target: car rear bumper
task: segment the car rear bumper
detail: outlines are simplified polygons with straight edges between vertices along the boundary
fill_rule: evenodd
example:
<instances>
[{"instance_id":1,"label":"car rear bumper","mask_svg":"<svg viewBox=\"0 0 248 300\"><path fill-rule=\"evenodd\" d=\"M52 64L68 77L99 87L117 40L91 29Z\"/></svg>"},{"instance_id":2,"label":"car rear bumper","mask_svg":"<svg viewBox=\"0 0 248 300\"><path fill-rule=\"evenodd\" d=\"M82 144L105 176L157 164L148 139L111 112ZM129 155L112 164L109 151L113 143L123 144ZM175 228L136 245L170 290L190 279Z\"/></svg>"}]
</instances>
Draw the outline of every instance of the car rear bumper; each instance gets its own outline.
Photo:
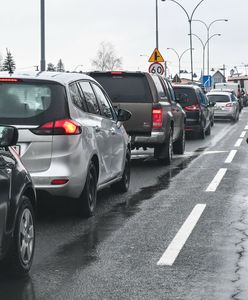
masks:
<instances>
[{"instance_id":1,"label":"car rear bumper","mask_svg":"<svg viewBox=\"0 0 248 300\"><path fill-rule=\"evenodd\" d=\"M151 147L155 146L159 144L163 144L165 142L166 136L165 132L160 132L156 131L158 132L151 132L151 135L149 136L132 136L131 141L132 146L137 147L143 147L141 146Z\"/></svg>"}]
</instances>

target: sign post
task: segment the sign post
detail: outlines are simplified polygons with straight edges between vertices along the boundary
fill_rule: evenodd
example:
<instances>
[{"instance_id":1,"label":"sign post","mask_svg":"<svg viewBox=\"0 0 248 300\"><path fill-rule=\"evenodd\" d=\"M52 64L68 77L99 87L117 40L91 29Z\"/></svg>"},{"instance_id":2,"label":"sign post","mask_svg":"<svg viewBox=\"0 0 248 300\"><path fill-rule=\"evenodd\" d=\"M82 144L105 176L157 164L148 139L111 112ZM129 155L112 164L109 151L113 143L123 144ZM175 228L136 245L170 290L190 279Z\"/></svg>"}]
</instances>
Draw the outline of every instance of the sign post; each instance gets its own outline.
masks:
<instances>
[{"instance_id":1,"label":"sign post","mask_svg":"<svg viewBox=\"0 0 248 300\"><path fill-rule=\"evenodd\" d=\"M165 62L165 61L162 55L159 51L158 48L155 48L152 54L149 59L149 62L151 62L151 65L149 67L149 73L161 75L163 75L165 71L164 67L161 63Z\"/></svg>"}]
</instances>

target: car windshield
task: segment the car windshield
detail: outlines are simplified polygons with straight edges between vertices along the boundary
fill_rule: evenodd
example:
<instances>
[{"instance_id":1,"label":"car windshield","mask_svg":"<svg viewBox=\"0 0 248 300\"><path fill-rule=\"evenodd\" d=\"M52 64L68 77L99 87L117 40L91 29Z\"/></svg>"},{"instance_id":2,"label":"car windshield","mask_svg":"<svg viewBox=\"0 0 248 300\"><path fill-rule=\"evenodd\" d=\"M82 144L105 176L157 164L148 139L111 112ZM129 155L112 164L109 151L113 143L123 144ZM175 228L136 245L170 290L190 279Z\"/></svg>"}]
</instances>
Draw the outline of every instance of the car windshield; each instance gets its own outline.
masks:
<instances>
[{"instance_id":1,"label":"car windshield","mask_svg":"<svg viewBox=\"0 0 248 300\"><path fill-rule=\"evenodd\" d=\"M177 99L182 107L183 107L196 104L197 102L197 97L194 89L190 88L184 88L174 87L175 94Z\"/></svg>"},{"instance_id":2,"label":"car windshield","mask_svg":"<svg viewBox=\"0 0 248 300\"><path fill-rule=\"evenodd\" d=\"M147 80L145 76L141 74L128 74L124 73L120 74L100 74L94 73L89 75L98 81L104 88L107 92L113 102L125 102L132 103L139 102L143 103L152 102L152 99Z\"/></svg>"},{"instance_id":3,"label":"car windshield","mask_svg":"<svg viewBox=\"0 0 248 300\"><path fill-rule=\"evenodd\" d=\"M230 102L230 99L228 95L207 95L207 96L210 101L217 102Z\"/></svg>"},{"instance_id":4,"label":"car windshield","mask_svg":"<svg viewBox=\"0 0 248 300\"><path fill-rule=\"evenodd\" d=\"M46 83L31 81L19 81L15 83L6 83L4 82L0 83L0 122L3 123L21 125L26 124L33 125L37 125L54 119L58 119L65 116L67 110L65 98L66 97L64 88L61 85L52 83Z\"/></svg>"}]
</instances>

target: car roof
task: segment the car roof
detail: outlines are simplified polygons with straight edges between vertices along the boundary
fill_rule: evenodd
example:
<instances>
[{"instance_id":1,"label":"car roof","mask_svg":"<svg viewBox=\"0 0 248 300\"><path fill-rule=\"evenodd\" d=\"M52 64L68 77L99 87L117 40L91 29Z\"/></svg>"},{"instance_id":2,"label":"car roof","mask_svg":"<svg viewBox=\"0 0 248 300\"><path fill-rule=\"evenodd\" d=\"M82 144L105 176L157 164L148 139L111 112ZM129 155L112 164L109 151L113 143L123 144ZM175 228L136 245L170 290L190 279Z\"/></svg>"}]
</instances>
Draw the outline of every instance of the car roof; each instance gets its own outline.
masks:
<instances>
[{"instance_id":1,"label":"car roof","mask_svg":"<svg viewBox=\"0 0 248 300\"><path fill-rule=\"evenodd\" d=\"M230 92L224 91L215 91L211 92L211 91L206 94L207 96L210 95L224 95L222 96L226 95L224 96L229 96L232 94Z\"/></svg>"},{"instance_id":2,"label":"car roof","mask_svg":"<svg viewBox=\"0 0 248 300\"><path fill-rule=\"evenodd\" d=\"M178 84L177 85L173 85L173 88L185 88L197 90L202 89L197 85L192 85L186 84L188 85L183 84L185 85Z\"/></svg>"},{"instance_id":3,"label":"car roof","mask_svg":"<svg viewBox=\"0 0 248 300\"><path fill-rule=\"evenodd\" d=\"M50 72L46 71L40 72L20 72L16 71L12 74L9 74L9 72L3 72L5 71L1 72L0 73L0 78L9 78L26 79L50 81L52 81L65 85L69 83L77 80L90 79L96 82L93 78L85 74L81 73L58 72Z\"/></svg>"}]
</instances>

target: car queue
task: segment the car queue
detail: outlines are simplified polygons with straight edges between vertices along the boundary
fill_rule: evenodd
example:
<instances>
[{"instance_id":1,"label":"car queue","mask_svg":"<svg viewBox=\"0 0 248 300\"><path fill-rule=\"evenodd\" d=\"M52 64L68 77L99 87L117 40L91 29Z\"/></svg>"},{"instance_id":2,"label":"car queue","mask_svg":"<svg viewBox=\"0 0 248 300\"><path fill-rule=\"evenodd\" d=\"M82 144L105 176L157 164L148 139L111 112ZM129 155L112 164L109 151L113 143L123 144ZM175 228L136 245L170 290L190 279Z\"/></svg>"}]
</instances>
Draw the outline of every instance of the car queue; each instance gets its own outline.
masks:
<instances>
[{"instance_id":1,"label":"car queue","mask_svg":"<svg viewBox=\"0 0 248 300\"><path fill-rule=\"evenodd\" d=\"M224 116L224 112L228 112L231 119L236 122L239 115L239 106L238 99L227 92L211 92L205 95L201 88L195 85L180 85L172 86L169 80L144 72L92 72L87 75L75 73L39 72L41 73L15 73L11 75L6 73L0 74L0 149L1 198L0 207L0 250L1 268L10 269L20 275L27 274L32 264L35 245L35 225L36 193L57 197L62 196L75 203L78 215L88 217L94 214L97 201L97 191L109 186L116 192L123 193L128 191L130 179L130 170L131 150L154 148L154 158L166 165L171 163L174 154L184 155L186 133L195 133L202 139L211 134L211 128L214 124L215 116Z\"/></svg>"}]
</instances>

